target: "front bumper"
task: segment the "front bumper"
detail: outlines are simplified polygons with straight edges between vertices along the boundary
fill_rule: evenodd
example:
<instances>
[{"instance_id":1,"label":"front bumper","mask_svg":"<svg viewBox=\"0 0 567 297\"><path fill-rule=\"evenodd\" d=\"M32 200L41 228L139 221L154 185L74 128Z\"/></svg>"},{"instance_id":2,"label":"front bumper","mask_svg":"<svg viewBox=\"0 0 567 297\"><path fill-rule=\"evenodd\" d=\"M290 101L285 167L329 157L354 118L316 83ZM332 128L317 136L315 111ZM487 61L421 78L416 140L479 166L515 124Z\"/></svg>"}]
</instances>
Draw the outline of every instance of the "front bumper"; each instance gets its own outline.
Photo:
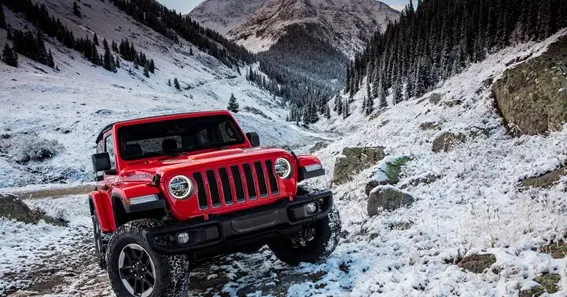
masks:
<instances>
[{"instance_id":1,"label":"front bumper","mask_svg":"<svg viewBox=\"0 0 567 297\"><path fill-rule=\"evenodd\" d=\"M174 254L187 253L192 254L194 258L207 257L236 252L241 247L252 245L265 244L269 239L292 234L301 230L303 224L324 218L331 210L333 202L331 191L325 190L296 196L293 201L282 199L272 204L254 208L223 216L210 216L208 221L199 220L169 225L151 230L147 233L147 239L152 249L158 252L166 254ZM189 241L185 244L178 243L176 239L178 234L184 232L189 233ZM317 211L309 215L305 210L305 205L314 202L317 206Z\"/></svg>"}]
</instances>

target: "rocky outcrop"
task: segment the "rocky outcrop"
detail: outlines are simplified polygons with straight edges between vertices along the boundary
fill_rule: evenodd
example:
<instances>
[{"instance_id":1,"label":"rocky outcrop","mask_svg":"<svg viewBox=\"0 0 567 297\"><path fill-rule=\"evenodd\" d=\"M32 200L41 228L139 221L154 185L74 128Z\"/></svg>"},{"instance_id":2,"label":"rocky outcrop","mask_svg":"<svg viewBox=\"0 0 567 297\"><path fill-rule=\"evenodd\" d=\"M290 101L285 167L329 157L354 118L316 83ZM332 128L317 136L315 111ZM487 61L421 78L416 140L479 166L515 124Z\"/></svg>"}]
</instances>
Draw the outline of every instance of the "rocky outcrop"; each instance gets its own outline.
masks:
<instances>
[{"instance_id":1,"label":"rocky outcrop","mask_svg":"<svg viewBox=\"0 0 567 297\"><path fill-rule=\"evenodd\" d=\"M441 94L436 93L432 93L429 98L429 102L432 104L439 104L439 103L442 99L442 98Z\"/></svg>"},{"instance_id":2,"label":"rocky outcrop","mask_svg":"<svg viewBox=\"0 0 567 297\"><path fill-rule=\"evenodd\" d=\"M552 256L552 258L557 259L562 259L567 257L567 242L562 241L557 243L552 243L538 250L540 251L540 252L548 254Z\"/></svg>"},{"instance_id":3,"label":"rocky outcrop","mask_svg":"<svg viewBox=\"0 0 567 297\"><path fill-rule=\"evenodd\" d=\"M368 197L371 191L378 186L385 185L393 185L397 184L400 180L400 176L402 169L405 165L410 159L407 157L396 157L383 160L380 163L378 171L374 174L373 179L368 182L365 187L365 192Z\"/></svg>"},{"instance_id":4,"label":"rocky outcrop","mask_svg":"<svg viewBox=\"0 0 567 297\"><path fill-rule=\"evenodd\" d=\"M420 125L420 129L425 131L428 130L438 130L441 128L441 124L436 122L425 122L421 124Z\"/></svg>"},{"instance_id":5,"label":"rocky outcrop","mask_svg":"<svg viewBox=\"0 0 567 297\"><path fill-rule=\"evenodd\" d=\"M328 145L328 143L324 142L317 142L313 145L314 146L310 148L310 152L311 154L315 153L315 152L327 147Z\"/></svg>"},{"instance_id":6,"label":"rocky outcrop","mask_svg":"<svg viewBox=\"0 0 567 297\"><path fill-rule=\"evenodd\" d=\"M503 77L493 84L492 90L499 110L506 122L510 132L515 136L526 135L546 134L553 131L558 131L567 120L567 36L549 47L547 52L540 56L527 61L512 69L505 71Z\"/></svg>"},{"instance_id":7,"label":"rocky outcrop","mask_svg":"<svg viewBox=\"0 0 567 297\"><path fill-rule=\"evenodd\" d=\"M349 181L352 176L376 164L385 157L384 148L378 147L355 147L351 148L344 148L341 156L337 158L334 169L333 184L342 184Z\"/></svg>"},{"instance_id":8,"label":"rocky outcrop","mask_svg":"<svg viewBox=\"0 0 567 297\"><path fill-rule=\"evenodd\" d=\"M549 188L559 181L561 177L567 175L567 166L565 166L560 168L540 176L528 178L521 181L521 185L526 188L532 187L541 188Z\"/></svg>"},{"instance_id":9,"label":"rocky outcrop","mask_svg":"<svg viewBox=\"0 0 567 297\"><path fill-rule=\"evenodd\" d=\"M467 139L465 135L461 133L444 132L436 138L433 142L432 151L437 153L442 152L448 152L450 151L459 144L466 142Z\"/></svg>"},{"instance_id":10,"label":"rocky outcrop","mask_svg":"<svg viewBox=\"0 0 567 297\"><path fill-rule=\"evenodd\" d=\"M4 218L10 220L14 220L30 224L35 224L42 220L50 224L62 226L67 224L67 222L50 217L42 213L35 210L32 210L16 196L8 194L4 195L0 193L0 218Z\"/></svg>"},{"instance_id":11,"label":"rocky outcrop","mask_svg":"<svg viewBox=\"0 0 567 297\"><path fill-rule=\"evenodd\" d=\"M496 261L496 257L492 254L474 254L467 256L461 260L457 265L461 268L474 273L483 273L487 269L491 267Z\"/></svg>"},{"instance_id":12,"label":"rocky outcrop","mask_svg":"<svg viewBox=\"0 0 567 297\"><path fill-rule=\"evenodd\" d=\"M535 278L535 280L539 285L528 290L521 291L518 297L537 297L542 295L545 293L549 294L553 294L558 292L558 284L560 280L560 275L556 274L545 274Z\"/></svg>"},{"instance_id":13,"label":"rocky outcrop","mask_svg":"<svg viewBox=\"0 0 567 297\"><path fill-rule=\"evenodd\" d=\"M400 208L409 206L414 203L415 199L410 195L392 187L381 187L371 192L369 198L367 206L367 212L370 217L376 216L384 211L392 211Z\"/></svg>"}]
</instances>

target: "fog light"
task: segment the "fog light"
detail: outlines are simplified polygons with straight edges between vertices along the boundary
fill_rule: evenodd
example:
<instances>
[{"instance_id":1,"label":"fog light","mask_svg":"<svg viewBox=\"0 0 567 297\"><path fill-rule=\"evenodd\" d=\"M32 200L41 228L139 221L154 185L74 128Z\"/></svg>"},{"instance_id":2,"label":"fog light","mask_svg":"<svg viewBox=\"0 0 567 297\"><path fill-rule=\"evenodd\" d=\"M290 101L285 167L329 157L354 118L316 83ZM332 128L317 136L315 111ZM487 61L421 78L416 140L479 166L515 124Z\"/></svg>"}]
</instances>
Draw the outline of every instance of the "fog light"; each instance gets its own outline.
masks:
<instances>
[{"instance_id":1,"label":"fog light","mask_svg":"<svg viewBox=\"0 0 567 297\"><path fill-rule=\"evenodd\" d=\"M304 206L304 207L306 214L311 215L317 212L317 207L316 203L309 203Z\"/></svg>"},{"instance_id":2,"label":"fog light","mask_svg":"<svg viewBox=\"0 0 567 297\"><path fill-rule=\"evenodd\" d=\"M182 244L187 244L189 242L190 238L189 234L186 232L180 232L182 233L178 233L176 237L178 243L184 245Z\"/></svg>"}]
</instances>

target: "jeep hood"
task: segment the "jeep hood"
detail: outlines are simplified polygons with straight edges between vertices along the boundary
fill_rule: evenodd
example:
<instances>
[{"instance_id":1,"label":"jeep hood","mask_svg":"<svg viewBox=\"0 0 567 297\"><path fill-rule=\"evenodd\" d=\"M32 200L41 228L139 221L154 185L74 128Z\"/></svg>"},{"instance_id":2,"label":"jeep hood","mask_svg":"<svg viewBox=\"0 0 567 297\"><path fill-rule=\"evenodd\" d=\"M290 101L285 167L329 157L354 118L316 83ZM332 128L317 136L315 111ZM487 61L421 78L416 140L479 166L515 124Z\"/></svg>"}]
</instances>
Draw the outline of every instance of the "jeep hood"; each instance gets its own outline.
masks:
<instances>
[{"instance_id":1,"label":"jeep hood","mask_svg":"<svg viewBox=\"0 0 567 297\"><path fill-rule=\"evenodd\" d=\"M261 159L265 159L281 157L285 156L292 159L292 155L286 150L274 148L253 148L251 149L234 149L220 150L195 154L178 156L159 160L150 160L143 162L136 162L132 164L123 172L124 179L132 181L136 180L141 181L151 181L155 174L159 174L162 176L192 172L192 169L215 168L247 161L249 162Z\"/></svg>"}]
</instances>

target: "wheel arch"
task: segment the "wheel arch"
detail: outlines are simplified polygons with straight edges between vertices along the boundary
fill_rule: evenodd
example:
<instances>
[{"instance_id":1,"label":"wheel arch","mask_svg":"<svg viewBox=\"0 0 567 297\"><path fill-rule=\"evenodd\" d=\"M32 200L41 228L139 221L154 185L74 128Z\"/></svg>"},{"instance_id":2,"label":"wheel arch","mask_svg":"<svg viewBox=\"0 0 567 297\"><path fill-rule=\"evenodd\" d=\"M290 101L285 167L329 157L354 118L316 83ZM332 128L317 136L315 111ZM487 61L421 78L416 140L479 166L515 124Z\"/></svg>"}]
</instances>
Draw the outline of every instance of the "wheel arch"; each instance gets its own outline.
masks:
<instances>
[{"instance_id":1,"label":"wheel arch","mask_svg":"<svg viewBox=\"0 0 567 297\"><path fill-rule=\"evenodd\" d=\"M96 215L100 226L101 231L104 233L111 233L115 231L116 227L115 219L112 203L106 193L100 191L96 191L89 194L89 206L91 215Z\"/></svg>"}]
</instances>

